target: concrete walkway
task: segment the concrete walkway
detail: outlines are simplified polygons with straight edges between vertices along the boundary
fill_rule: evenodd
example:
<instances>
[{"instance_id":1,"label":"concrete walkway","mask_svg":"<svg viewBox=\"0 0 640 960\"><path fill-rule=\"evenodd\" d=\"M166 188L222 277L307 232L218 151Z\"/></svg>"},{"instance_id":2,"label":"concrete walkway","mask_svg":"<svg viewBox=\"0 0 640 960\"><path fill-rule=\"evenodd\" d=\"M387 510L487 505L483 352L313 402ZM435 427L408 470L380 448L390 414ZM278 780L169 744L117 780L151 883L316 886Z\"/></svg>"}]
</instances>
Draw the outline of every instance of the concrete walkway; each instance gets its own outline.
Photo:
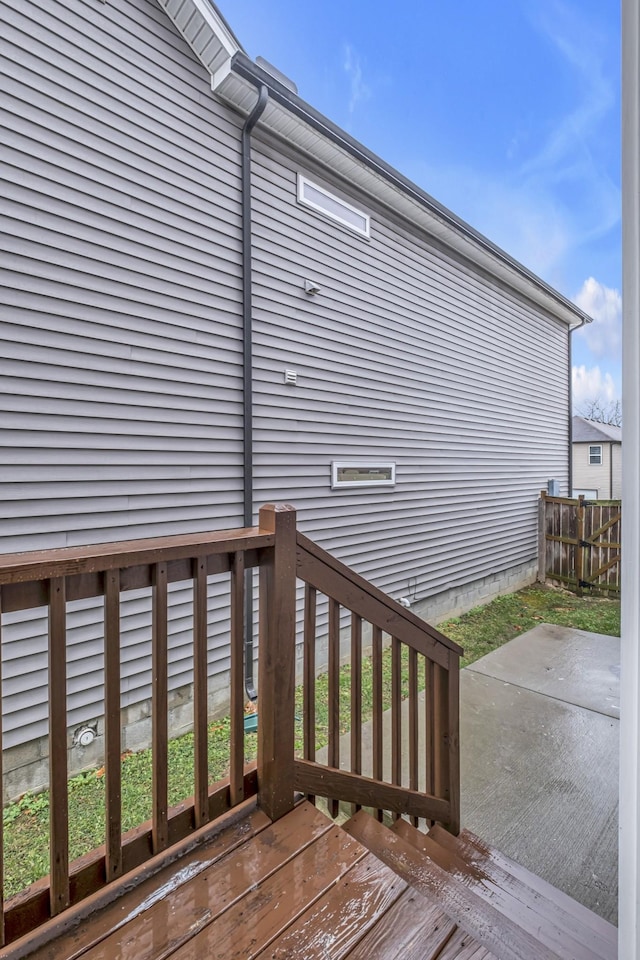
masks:
<instances>
[{"instance_id":1,"label":"concrete walkway","mask_svg":"<svg viewBox=\"0 0 640 960\"><path fill-rule=\"evenodd\" d=\"M619 639L550 625L542 624L464 669L461 675L461 818L464 826L610 921L617 923L617 836L619 700Z\"/></svg>"}]
</instances>

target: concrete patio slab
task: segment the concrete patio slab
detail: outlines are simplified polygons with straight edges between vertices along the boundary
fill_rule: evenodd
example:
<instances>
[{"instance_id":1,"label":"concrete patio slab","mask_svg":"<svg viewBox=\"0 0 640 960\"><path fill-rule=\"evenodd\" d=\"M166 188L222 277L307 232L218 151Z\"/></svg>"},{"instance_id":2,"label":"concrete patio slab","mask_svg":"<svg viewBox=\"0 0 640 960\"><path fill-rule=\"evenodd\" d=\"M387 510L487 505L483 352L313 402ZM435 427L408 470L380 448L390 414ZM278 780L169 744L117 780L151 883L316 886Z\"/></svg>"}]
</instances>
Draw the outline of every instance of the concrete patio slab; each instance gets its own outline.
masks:
<instances>
[{"instance_id":1,"label":"concrete patio slab","mask_svg":"<svg viewBox=\"0 0 640 960\"><path fill-rule=\"evenodd\" d=\"M474 663L465 669L517 684L526 689L617 718L620 712L619 695L620 642L618 638L550 624L540 624Z\"/></svg>"},{"instance_id":2,"label":"concrete patio slab","mask_svg":"<svg viewBox=\"0 0 640 960\"><path fill-rule=\"evenodd\" d=\"M461 823L528 868L615 924L617 920L617 845L619 698L619 639L542 624L464 669L461 676Z\"/></svg>"}]
</instances>

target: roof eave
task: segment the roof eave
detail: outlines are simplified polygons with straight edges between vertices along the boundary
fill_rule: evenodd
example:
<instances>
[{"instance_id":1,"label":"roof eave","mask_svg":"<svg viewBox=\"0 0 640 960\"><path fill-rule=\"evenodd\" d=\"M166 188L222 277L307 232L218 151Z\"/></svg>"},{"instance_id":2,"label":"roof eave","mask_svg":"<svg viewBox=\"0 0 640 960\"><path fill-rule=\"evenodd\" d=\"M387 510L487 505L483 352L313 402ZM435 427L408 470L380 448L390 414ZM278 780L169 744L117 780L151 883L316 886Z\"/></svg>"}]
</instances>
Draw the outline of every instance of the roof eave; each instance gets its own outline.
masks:
<instances>
[{"instance_id":1,"label":"roof eave","mask_svg":"<svg viewBox=\"0 0 640 960\"><path fill-rule=\"evenodd\" d=\"M587 314L385 162L249 59L222 16L210 0L157 0L212 77L212 90L236 110L247 115L255 104L258 86L265 85L269 91L269 102L260 121L262 126L292 143L296 148L343 177L380 202L404 216L448 247L519 292L571 328L592 320Z\"/></svg>"},{"instance_id":2,"label":"roof eave","mask_svg":"<svg viewBox=\"0 0 640 960\"><path fill-rule=\"evenodd\" d=\"M238 53L244 51L224 18L213 4L207 0L156 0L194 52L196 56L212 76Z\"/></svg>"},{"instance_id":3,"label":"roof eave","mask_svg":"<svg viewBox=\"0 0 640 960\"><path fill-rule=\"evenodd\" d=\"M226 102L247 115L252 108L260 85L268 86L270 103L261 119L261 126L271 130L386 205L405 215L443 243L532 300L570 327L592 321L586 313L384 161L283 85L242 53L237 53L225 69L212 82L213 89ZM318 150L318 140L322 140L323 150Z\"/></svg>"}]
</instances>

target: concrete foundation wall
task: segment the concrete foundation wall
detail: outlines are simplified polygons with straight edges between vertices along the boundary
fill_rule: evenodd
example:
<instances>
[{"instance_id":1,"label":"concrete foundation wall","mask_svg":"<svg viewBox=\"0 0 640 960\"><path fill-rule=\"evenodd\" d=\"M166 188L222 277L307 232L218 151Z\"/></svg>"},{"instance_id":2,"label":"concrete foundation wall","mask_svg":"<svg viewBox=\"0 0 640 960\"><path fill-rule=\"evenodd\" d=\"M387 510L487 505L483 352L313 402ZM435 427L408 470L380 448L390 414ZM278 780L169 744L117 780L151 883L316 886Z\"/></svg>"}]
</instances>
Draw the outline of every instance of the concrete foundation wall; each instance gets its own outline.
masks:
<instances>
[{"instance_id":1,"label":"concrete foundation wall","mask_svg":"<svg viewBox=\"0 0 640 960\"><path fill-rule=\"evenodd\" d=\"M514 592L533 582L537 572L537 561L531 561L471 582L461 588L454 588L413 604L411 610L433 624L461 614L501 595ZM44 736L4 751L3 804L14 801L28 791L37 792L48 787L48 737ZM68 730L68 753L69 775L73 776L85 770L99 767L104 761L104 717L88 717L87 722ZM145 701L122 710L122 751L136 752L151 746L151 701ZM173 738L191 731L193 722L192 684L188 684L169 693L169 731ZM223 674L211 678L209 692L209 714L211 718L223 716L228 712L229 675ZM326 643L319 638L316 661L319 674L325 671L327 660ZM78 743L80 731L90 728L96 737L88 747ZM345 661L349 654L350 633L346 628L342 633L341 653ZM298 683L302 678L302 648L299 644L296 670ZM364 648L369 646L369 632L363 631Z\"/></svg>"}]
</instances>

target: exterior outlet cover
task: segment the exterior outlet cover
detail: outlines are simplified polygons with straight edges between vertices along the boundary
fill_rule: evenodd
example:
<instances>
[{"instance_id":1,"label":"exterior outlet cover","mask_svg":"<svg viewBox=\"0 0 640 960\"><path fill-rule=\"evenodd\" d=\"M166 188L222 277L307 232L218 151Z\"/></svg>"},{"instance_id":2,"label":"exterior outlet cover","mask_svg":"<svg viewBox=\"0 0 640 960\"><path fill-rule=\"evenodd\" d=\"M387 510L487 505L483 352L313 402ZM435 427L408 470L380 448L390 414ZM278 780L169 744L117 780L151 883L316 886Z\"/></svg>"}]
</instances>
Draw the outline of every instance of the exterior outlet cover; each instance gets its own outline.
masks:
<instances>
[{"instance_id":1,"label":"exterior outlet cover","mask_svg":"<svg viewBox=\"0 0 640 960\"><path fill-rule=\"evenodd\" d=\"M297 385L297 372L293 370L285 370L284 375L284 383L291 385Z\"/></svg>"},{"instance_id":2,"label":"exterior outlet cover","mask_svg":"<svg viewBox=\"0 0 640 960\"><path fill-rule=\"evenodd\" d=\"M86 748L92 744L96 740L97 732L92 726L84 726L77 730L74 735L74 743L84 748Z\"/></svg>"}]
</instances>

